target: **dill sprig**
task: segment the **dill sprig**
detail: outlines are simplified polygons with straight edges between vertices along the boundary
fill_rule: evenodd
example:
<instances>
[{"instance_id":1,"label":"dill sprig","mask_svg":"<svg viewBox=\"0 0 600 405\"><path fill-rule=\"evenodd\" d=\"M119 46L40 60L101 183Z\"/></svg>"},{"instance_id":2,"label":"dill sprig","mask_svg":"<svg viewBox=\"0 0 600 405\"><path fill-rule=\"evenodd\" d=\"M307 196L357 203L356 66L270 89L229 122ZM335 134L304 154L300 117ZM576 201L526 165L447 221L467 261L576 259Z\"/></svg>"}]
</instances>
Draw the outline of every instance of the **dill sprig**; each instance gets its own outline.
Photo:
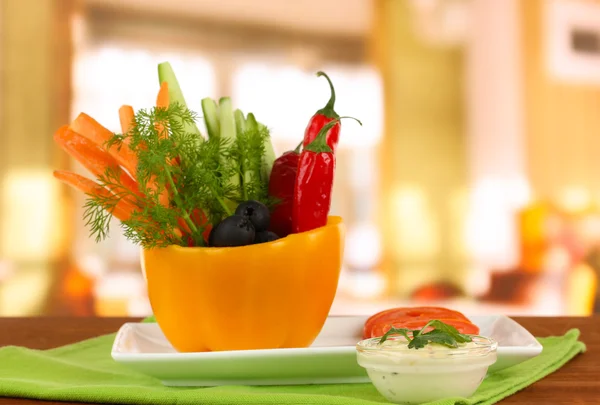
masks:
<instances>
[{"instance_id":1,"label":"dill sprig","mask_svg":"<svg viewBox=\"0 0 600 405\"><path fill-rule=\"evenodd\" d=\"M248 129L238 135L236 139L237 159L242 170L241 177L242 197L244 201L249 199L263 201L267 200L268 196L268 181L261 180L261 174L262 160L253 158L256 156L263 156L265 153L265 140L270 136L267 127L261 127L254 129Z\"/></svg>"},{"instance_id":2,"label":"dill sprig","mask_svg":"<svg viewBox=\"0 0 600 405\"><path fill-rule=\"evenodd\" d=\"M268 191L268 179L260 179L260 169L263 155L265 138L271 136L265 127L248 130L229 141L216 137L205 139L185 130L196 122L197 114L178 104L172 104L167 108L154 108L136 112L131 130L124 134L114 134L105 146L119 148L126 144L135 154L138 160L135 176L137 180L140 194L129 190L121 184L118 174L109 170L97 179L100 184L114 193L109 197L89 195L85 205L84 217L92 235L99 241L108 235L111 211L121 199L126 199L137 208L130 218L121 222L124 234L129 240L146 248L162 247L174 244L185 246L205 246L203 233L209 224L215 225L225 217L231 215L238 203L248 199L253 199L269 204ZM240 185L235 185L228 181L234 175L240 176ZM200 210L208 220L200 222L196 214ZM164 202L166 193L169 202Z\"/></svg>"}]
</instances>

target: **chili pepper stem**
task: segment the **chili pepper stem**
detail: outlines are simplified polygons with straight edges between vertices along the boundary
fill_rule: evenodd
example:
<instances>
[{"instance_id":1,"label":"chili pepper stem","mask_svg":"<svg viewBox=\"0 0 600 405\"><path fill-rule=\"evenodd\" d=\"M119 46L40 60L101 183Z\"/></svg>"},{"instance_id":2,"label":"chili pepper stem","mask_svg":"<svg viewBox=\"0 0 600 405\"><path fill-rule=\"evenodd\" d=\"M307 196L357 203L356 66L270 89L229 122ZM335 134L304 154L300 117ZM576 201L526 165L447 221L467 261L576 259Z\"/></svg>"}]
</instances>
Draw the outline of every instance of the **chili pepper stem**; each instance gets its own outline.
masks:
<instances>
[{"instance_id":1,"label":"chili pepper stem","mask_svg":"<svg viewBox=\"0 0 600 405\"><path fill-rule=\"evenodd\" d=\"M334 119L322 127L317 136L312 142L305 147L305 150L311 151L317 153L333 153L333 150L329 146L326 141L326 135L328 131L342 119L348 118L352 119L356 121L362 126L362 122L356 118L347 116L343 116Z\"/></svg>"},{"instance_id":2,"label":"chili pepper stem","mask_svg":"<svg viewBox=\"0 0 600 405\"><path fill-rule=\"evenodd\" d=\"M302 144L303 146L303 141L301 141L294 150L295 153L299 154L301 150Z\"/></svg>"},{"instance_id":3,"label":"chili pepper stem","mask_svg":"<svg viewBox=\"0 0 600 405\"><path fill-rule=\"evenodd\" d=\"M334 111L334 106L336 99L335 89L331 80L326 73L320 71L315 74L319 77L325 77L329 84L331 93L330 98L326 105L320 110L317 113L325 116L329 118L337 118L340 116Z\"/></svg>"}]
</instances>

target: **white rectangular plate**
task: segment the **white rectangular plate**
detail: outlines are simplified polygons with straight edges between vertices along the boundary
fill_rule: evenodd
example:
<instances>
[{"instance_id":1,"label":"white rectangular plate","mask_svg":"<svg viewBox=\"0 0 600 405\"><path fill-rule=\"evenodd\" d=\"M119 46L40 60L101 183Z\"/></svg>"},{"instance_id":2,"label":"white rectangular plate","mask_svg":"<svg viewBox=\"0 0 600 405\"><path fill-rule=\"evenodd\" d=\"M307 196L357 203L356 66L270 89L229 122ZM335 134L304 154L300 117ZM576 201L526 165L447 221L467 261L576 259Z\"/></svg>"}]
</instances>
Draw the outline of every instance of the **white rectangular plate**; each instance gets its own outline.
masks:
<instances>
[{"instance_id":1,"label":"white rectangular plate","mask_svg":"<svg viewBox=\"0 0 600 405\"><path fill-rule=\"evenodd\" d=\"M156 323L128 323L122 326L117 335L111 353L114 360L144 374L157 378L166 386L266 385L328 384L337 383L356 383L369 382L366 372L356 362L355 344L361 339L362 329L367 316L333 316L328 318L320 334L310 348L187 353L179 353L169 343ZM471 321L480 327L480 335L495 339L498 343L498 358L496 363L490 367L489 373L512 366L540 354L543 348L526 329L508 317L498 315L494 316L470 316Z\"/></svg>"}]
</instances>

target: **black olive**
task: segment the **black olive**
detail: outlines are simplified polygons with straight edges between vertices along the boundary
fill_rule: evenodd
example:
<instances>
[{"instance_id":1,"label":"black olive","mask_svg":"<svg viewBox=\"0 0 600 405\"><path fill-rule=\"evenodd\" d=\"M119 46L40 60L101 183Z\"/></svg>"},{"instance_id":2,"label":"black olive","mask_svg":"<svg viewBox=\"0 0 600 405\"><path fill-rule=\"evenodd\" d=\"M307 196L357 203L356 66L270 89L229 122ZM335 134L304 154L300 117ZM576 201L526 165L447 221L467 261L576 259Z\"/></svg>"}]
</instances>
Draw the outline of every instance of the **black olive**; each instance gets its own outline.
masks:
<instances>
[{"instance_id":1,"label":"black olive","mask_svg":"<svg viewBox=\"0 0 600 405\"><path fill-rule=\"evenodd\" d=\"M219 224L213 226L209 234L208 241L208 246L213 246L214 244L214 238L215 232L218 227Z\"/></svg>"},{"instance_id":2,"label":"black olive","mask_svg":"<svg viewBox=\"0 0 600 405\"><path fill-rule=\"evenodd\" d=\"M270 222L270 214L268 208L263 204L257 201L253 200L249 200L238 205L238 206L234 214L242 216L249 219L252 223L254 227L257 232L264 231L268 229Z\"/></svg>"},{"instance_id":3,"label":"black olive","mask_svg":"<svg viewBox=\"0 0 600 405\"><path fill-rule=\"evenodd\" d=\"M253 243L255 236L255 230L252 224L248 219L238 215L233 215L221 221L211 232L209 236L209 246L218 247L231 247L248 245Z\"/></svg>"},{"instance_id":4,"label":"black olive","mask_svg":"<svg viewBox=\"0 0 600 405\"><path fill-rule=\"evenodd\" d=\"M270 242L279 239L279 237L274 232L270 231L259 231L261 232L256 232L254 243L257 244L261 243Z\"/></svg>"}]
</instances>

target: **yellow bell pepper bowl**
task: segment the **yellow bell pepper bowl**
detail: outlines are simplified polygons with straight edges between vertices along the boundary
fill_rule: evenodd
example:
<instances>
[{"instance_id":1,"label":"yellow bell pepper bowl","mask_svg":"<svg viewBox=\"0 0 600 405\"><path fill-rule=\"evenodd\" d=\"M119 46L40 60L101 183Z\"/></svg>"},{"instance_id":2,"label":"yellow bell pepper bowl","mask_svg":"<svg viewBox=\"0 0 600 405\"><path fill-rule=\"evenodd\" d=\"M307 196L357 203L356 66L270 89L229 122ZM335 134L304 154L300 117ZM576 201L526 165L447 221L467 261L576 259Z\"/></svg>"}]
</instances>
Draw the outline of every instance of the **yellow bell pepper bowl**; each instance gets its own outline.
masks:
<instances>
[{"instance_id":1,"label":"yellow bell pepper bowl","mask_svg":"<svg viewBox=\"0 0 600 405\"><path fill-rule=\"evenodd\" d=\"M330 216L326 226L306 232L291 235L269 243L229 248L184 247L174 246L144 250L142 254L142 265L146 276L149 298L156 320L166 337L176 350L183 352L293 348L310 346L321 330L329 312L337 289L344 247L344 226L341 217Z\"/></svg>"}]
</instances>

